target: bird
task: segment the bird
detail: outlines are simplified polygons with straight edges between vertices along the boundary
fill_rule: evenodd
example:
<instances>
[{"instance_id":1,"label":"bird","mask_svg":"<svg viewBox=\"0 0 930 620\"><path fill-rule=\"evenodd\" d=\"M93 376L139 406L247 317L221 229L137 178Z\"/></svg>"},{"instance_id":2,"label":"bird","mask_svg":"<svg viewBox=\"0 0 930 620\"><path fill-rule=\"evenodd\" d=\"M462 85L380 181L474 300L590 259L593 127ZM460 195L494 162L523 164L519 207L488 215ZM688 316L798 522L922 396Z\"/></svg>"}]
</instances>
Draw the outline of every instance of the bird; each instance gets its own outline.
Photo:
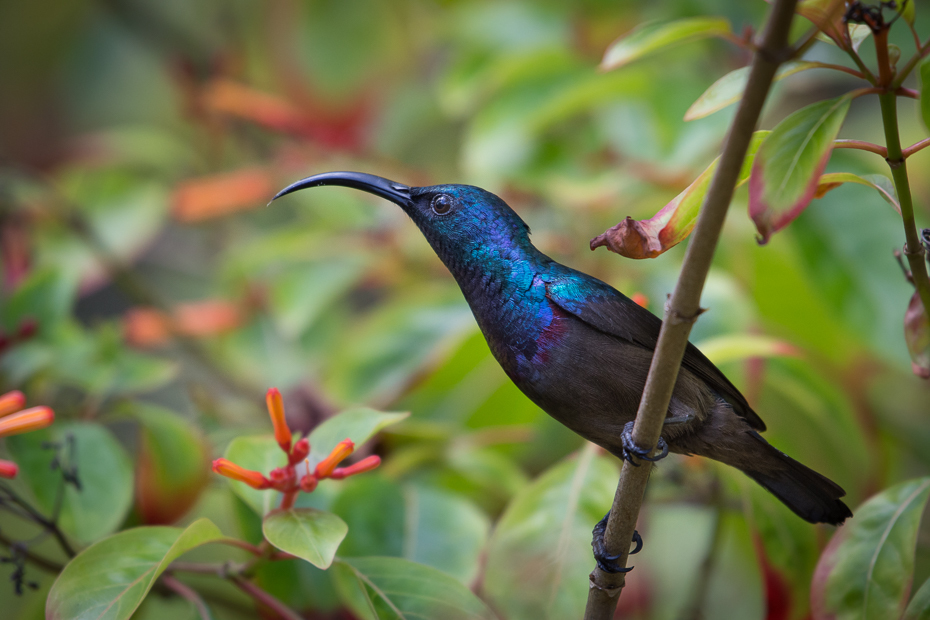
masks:
<instances>
[{"instance_id":1,"label":"bird","mask_svg":"<svg viewBox=\"0 0 930 620\"><path fill-rule=\"evenodd\" d=\"M767 427L740 392L698 348L688 342L655 455L633 444L631 431L663 321L603 281L552 260L531 243L529 226L498 196L477 186L450 184L414 188L378 176L357 172L328 172L307 177L282 189L272 200L306 188L322 186L346 186L387 199L404 209L456 280L494 357L514 384L543 411L574 432L620 458L637 465L635 459L657 460L669 452L701 456L738 468L807 522L838 525L853 514L841 499L846 493L839 485L774 448L760 435ZM612 573L627 570L613 565L598 541L607 517L595 527L595 555L598 565ZM637 551L642 540L635 536Z\"/></svg>"}]
</instances>

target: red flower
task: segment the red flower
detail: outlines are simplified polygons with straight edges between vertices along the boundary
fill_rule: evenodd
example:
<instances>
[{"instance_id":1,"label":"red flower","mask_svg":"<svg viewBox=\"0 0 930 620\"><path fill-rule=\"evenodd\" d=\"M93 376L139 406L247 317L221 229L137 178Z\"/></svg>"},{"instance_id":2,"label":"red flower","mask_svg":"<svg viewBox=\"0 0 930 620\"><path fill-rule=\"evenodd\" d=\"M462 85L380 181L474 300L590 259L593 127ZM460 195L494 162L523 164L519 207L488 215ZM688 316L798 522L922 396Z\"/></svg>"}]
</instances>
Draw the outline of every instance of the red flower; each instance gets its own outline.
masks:
<instances>
[{"instance_id":1,"label":"red flower","mask_svg":"<svg viewBox=\"0 0 930 620\"><path fill-rule=\"evenodd\" d=\"M379 456L370 456L348 467L338 468L339 464L354 452L354 443L348 438L338 443L328 456L321 460L310 473L307 458L310 452L310 444L306 437L295 442L286 421L282 398L277 388L270 388L266 395L266 402L274 430L275 440L287 456L287 465L273 469L267 476L259 472L243 468L223 458L217 459L213 462L213 471L219 474L244 483L256 489L273 489L284 493L281 508L288 508L292 506L299 492L313 492L320 480L327 478L340 480L353 475L369 471L377 467L381 460ZM302 462L307 463L307 473L298 479L296 466Z\"/></svg>"}]
</instances>

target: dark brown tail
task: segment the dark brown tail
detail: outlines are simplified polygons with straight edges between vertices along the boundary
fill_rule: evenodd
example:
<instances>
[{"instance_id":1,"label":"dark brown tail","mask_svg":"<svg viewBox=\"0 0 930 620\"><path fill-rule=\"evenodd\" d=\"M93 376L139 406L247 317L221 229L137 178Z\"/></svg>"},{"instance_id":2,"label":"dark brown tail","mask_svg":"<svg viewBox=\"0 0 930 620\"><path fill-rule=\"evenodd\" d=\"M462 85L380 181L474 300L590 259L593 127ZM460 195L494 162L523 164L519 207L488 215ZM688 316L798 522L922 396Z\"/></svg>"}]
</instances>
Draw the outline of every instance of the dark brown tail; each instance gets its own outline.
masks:
<instances>
[{"instance_id":1,"label":"dark brown tail","mask_svg":"<svg viewBox=\"0 0 930 620\"><path fill-rule=\"evenodd\" d=\"M750 431L748 434L760 444L753 452L758 458L758 463L747 467L744 461L738 466L742 471L774 495L800 517L811 523L825 523L838 525L853 515L848 506L839 499L845 495L845 491L838 485L824 476L794 460L773 447L755 431Z\"/></svg>"}]
</instances>

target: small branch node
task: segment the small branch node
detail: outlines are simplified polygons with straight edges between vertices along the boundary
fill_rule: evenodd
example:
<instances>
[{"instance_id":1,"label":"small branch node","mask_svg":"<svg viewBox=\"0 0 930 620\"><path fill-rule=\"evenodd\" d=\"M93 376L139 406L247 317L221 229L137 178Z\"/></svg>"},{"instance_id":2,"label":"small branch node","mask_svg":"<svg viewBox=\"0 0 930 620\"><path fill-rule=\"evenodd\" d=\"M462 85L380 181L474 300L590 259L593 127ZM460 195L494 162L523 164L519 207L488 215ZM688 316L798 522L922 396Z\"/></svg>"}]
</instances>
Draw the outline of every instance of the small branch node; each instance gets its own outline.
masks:
<instances>
[{"instance_id":1,"label":"small branch node","mask_svg":"<svg viewBox=\"0 0 930 620\"><path fill-rule=\"evenodd\" d=\"M685 315L674 309L670 311L669 318L670 323L674 325L683 324L691 324L695 323L699 316L706 312L708 308L699 308L693 315Z\"/></svg>"},{"instance_id":2,"label":"small branch node","mask_svg":"<svg viewBox=\"0 0 930 620\"><path fill-rule=\"evenodd\" d=\"M589 589L597 590L602 592L611 598L616 598L622 590L623 584L613 587L603 586L597 583L597 578L596 571L592 571L589 576Z\"/></svg>"},{"instance_id":3,"label":"small branch node","mask_svg":"<svg viewBox=\"0 0 930 620\"><path fill-rule=\"evenodd\" d=\"M895 169L899 168L903 165L905 161L903 157L898 159L885 158L886 161L891 169Z\"/></svg>"}]
</instances>

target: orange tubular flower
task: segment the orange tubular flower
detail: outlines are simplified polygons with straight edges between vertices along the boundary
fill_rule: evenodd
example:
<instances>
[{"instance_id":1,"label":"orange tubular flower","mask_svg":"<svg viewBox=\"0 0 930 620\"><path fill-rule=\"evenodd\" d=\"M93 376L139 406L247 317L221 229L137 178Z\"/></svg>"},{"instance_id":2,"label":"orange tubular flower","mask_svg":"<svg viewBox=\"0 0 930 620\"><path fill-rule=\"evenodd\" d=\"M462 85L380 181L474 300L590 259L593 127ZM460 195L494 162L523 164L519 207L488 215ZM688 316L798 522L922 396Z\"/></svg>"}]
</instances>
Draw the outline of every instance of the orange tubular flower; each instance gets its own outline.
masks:
<instances>
[{"instance_id":1,"label":"orange tubular flower","mask_svg":"<svg viewBox=\"0 0 930 620\"><path fill-rule=\"evenodd\" d=\"M13 462L0 459L0 478L5 478L10 479L15 478L18 472L18 466Z\"/></svg>"},{"instance_id":2,"label":"orange tubular flower","mask_svg":"<svg viewBox=\"0 0 930 620\"><path fill-rule=\"evenodd\" d=\"M320 479L330 477L337 466L354 451L354 444L350 439L345 439L338 444L327 457L318 463L314 471L314 476Z\"/></svg>"},{"instance_id":3,"label":"orange tubular flower","mask_svg":"<svg viewBox=\"0 0 930 620\"><path fill-rule=\"evenodd\" d=\"M15 390L0 396L0 418L20 410L25 406L25 397L22 392Z\"/></svg>"},{"instance_id":4,"label":"orange tubular flower","mask_svg":"<svg viewBox=\"0 0 930 620\"><path fill-rule=\"evenodd\" d=\"M268 410L273 426L275 439L284 452L291 453L292 435L286 421L282 398L278 388L270 388L266 394L266 402Z\"/></svg>"},{"instance_id":5,"label":"orange tubular flower","mask_svg":"<svg viewBox=\"0 0 930 620\"><path fill-rule=\"evenodd\" d=\"M266 402L273 426L275 440L288 458L285 466L272 469L267 477L259 472L245 469L224 458L216 459L213 463L213 471L219 474L244 483L256 489L272 489L283 493L280 506L283 510L293 508L297 495L301 492L309 493L315 490L320 480L329 478L341 480L349 476L369 471L379 466L381 459L377 456L370 456L348 467L336 468L340 463L353 453L355 445L348 437L336 445L326 458L320 461L313 470L309 472L309 462L310 444L306 437L294 442L292 434L286 422L282 398L278 389L272 388L266 392ZM296 466L302 462L307 464L307 473L298 479Z\"/></svg>"},{"instance_id":6,"label":"orange tubular flower","mask_svg":"<svg viewBox=\"0 0 930 620\"><path fill-rule=\"evenodd\" d=\"M17 413L0 418L0 437L14 435L23 433L47 427L54 421L54 413L49 407L39 406L21 411Z\"/></svg>"},{"instance_id":7,"label":"orange tubular flower","mask_svg":"<svg viewBox=\"0 0 930 620\"><path fill-rule=\"evenodd\" d=\"M381 462L381 458L376 455L372 455L354 464L344 468L336 468L329 477L333 479L340 480L349 476L370 471L378 467Z\"/></svg>"},{"instance_id":8,"label":"orange tubular flower","mask_svg":"<svg viewBox=\"0 0 930 620\"><path fill-rule=\"evenodd\" d=\"M269 488L272 482L267 479L259 472L243 468L224 458L220 458L213 461L212 468L214 472L229 478L245 483L253 488L261 490Z\"/></svg>"}]
</instances>

